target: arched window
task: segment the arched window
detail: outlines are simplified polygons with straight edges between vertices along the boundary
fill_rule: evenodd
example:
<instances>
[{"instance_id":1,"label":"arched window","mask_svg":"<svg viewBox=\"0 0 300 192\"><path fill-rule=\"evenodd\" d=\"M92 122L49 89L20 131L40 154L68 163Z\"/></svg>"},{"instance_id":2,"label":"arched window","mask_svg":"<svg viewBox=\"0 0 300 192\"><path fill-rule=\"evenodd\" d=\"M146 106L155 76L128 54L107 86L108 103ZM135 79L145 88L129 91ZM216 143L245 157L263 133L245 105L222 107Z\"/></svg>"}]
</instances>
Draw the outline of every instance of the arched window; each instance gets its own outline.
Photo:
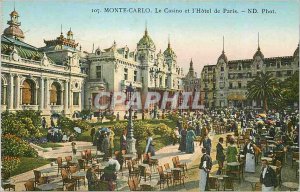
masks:
<instances>
[{"instance_id":1,"label":"arched window","mask_svg":"<svg viewBox=\"0 0 300 192\"><path fill-rule=\"evenodd\" d=\"M27 79L23 82L22 93L22 104L25 105L34 105L34 82L31 80Z\"/></svg>"},{"instance_id":2,"label":"arched window","mask_svg":"<svg viewBox=\"0 0 300 192\"><path fill-rule=\"evenodd\" d=\"M50 94L50 104L53 105L61 105L61 86L56 82L55 82L51 85Z\"/></svg>"},{"instance_id":3,"label":"arched window","mask_svg":"<svg viewBox=\"0 0 300 192\"><path fill-rule=\"evenodd\" d=\"M222 65L221 70L222 71L224 71L224 67Z\"/></svg>"}]
</instances>

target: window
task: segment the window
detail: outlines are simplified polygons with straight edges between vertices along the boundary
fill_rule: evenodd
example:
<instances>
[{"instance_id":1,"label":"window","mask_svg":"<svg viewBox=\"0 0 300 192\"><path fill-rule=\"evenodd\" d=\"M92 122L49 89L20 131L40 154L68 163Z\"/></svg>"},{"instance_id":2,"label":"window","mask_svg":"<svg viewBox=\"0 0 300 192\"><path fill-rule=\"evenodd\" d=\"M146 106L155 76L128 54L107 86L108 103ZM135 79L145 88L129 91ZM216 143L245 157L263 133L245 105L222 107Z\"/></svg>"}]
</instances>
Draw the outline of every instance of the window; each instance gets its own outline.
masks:
<instances>
[{"instance_id":1,"label":"window","mask_svg":"<svg viewBox=\"0 0 300 192\"><path fill-rule=\"evenodd\" d=\"M242 72L241 74L240 72L238 75L238 78L242 78L243 76Z\"/></svg>"},{"instance_id":2,"label":"window","mask_svg":"<svg viewBox=\"0 0 300 192\"><path fill-rule=\"evenodd\" d=\"M96 66L96 78L102 78L102 66Z\"/></svg>"},{"instance_id":3,"label":"window","mask_svg":"<svg viewBox=\"0 0 300 192\"><path fill-rule=\"evenodd\" d=\"M281 77L281 72L279 71L277 71L276 74L277 77Z\"/></svg>"},{"instance_id":4,"label":"window","mask_svg":"<svg viewBox=\"0 0 300 192\"><path fill-rule=\"evenodd\" d=\"M292 71L290 70L288 71L287 72L287 76L291 76L292 75Z\"/></svg>"},{"instance_id":5,"label":"window","mask_svg":"<svg viewBox=\"0 0 300 192\"><path fill-rule=\"evenodd\" d=\"M137 81L137 71L134 71L134 81Z\"/></svg>"},{"instance_id":6,"label":"window","mask_svg":"<svg viewBox=\"0 0 300 192\"><path fill-rule=\"evenodd\" d=\"M73 105L79 105L79 92L74 92L73 95Z\"/></svg>"},{"instance_id":7,"label":"window","mask_svg":"<svg viewBox=\"0 0 300 192\"><path fill-rule=\"evenodd\" d=\"M260 65L258 63L257 65L257 70L261 69L260 68Z\"/></svg>"},{"instance_id":8,"label":"window","mask_svg":"<svg viewBox=\"0 0 300 192\"><path fill-rule=\"evenodd\" d=\"M280 68L280 63L278 62L277 64L277 68Z\"/></svg>"},{"instance_id":9,"label":"window","mask_svg":"<svg viewBox=\"0 0 300 192\"><path fill-rule=\"evenodd\" d=\"M232 89L233 88L232 83L229 83L229 88Z\"/></svg>"},{"instance_id":10,"label":"window","mask_svg":"<svg viewBox=\"0 0 300 192\"><path fill-rule=\"evenodd\" d=\"M222 71L224 71L224 67L222 65L221 70Z\"/></svg>"},{"instance_id":11,"label":"window","mask_svg":"<svg viewBox=\"0 0 300 192\"><path fill-rule=\"evenodd\" d=\"M240 70L242 70L241 64L238 68Z\"/></svg>"},{"instance_id":12,"label":"window","mask_svg":"<svg viewBox=\"0 0 300 192\"><path fill-rule=\"evenodd\" d=\"M126 68L124 68L124 80L128 80L128 69Z\"/></svg>"},{"instance_id":13,"label":"window","mask_svg":"<svg viewBox=\"0 0 300 192\"><path fill-rule=\"evenodd\" d=\"M238 88L241 88L242 86L240 81L238 84Z\"/></svg>"}]
</instances>

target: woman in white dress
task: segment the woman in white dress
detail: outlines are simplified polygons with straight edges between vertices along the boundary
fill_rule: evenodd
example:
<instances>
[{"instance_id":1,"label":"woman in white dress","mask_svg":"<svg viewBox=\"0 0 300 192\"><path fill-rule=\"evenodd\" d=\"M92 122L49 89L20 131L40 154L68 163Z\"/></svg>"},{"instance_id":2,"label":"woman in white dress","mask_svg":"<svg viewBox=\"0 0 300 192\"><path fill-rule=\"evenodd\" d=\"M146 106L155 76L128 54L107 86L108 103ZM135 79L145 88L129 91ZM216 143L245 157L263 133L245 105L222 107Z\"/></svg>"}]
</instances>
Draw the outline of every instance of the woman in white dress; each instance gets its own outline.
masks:
<instances>
[{"instance_id":1,"label":"woman in white dress","mask_svg":"<svg viewBox=\"0 0 300 192\"><path fill-rule=\"evenodd\" d=\"M252 143L251 143L249 139L246 139L246 143L244 147L244 150L243 151L246 158L245 171L245 172L249 172L254 173L255 171L255 162L254 147Z\"/></svg>"}]
</instances>

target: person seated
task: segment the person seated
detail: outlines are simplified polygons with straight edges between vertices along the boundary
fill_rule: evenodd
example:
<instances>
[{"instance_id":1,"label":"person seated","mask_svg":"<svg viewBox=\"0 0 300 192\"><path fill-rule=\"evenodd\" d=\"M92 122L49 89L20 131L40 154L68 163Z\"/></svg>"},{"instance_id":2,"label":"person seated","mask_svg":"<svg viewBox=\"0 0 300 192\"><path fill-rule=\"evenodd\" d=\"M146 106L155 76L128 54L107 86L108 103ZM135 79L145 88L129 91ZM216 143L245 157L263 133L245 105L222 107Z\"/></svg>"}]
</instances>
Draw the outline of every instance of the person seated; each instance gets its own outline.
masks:
<instances>
[{"instance_id":1,"label":"person seated","mask_svg":"<svg viewBox=\"0 0 300 192\"><path fill-rule=\"evenodd\" d=\"M95 170L96 168L96 164L92 164L92 167L89 168L86 173L86 177L88 181L88 191L93 191L95 189L95 185L98 180L97 177Z\"/></svg>"},{"instance_id":2,"label":"person seated","mask_svg":"<svg viewBox=\"0 0 300 192\"><path fill-rule=\"evenodd\" d=\"M118 161L114 159L110 158L108 162L108 166L105 167L103 171L104 172L102 176L100 178L101 181L108 181L109 185L108 191L114 191L115 187L115 185L114 183L117 179L117 173L120 169L120 165Z\"/></svg>"}]
</instances>

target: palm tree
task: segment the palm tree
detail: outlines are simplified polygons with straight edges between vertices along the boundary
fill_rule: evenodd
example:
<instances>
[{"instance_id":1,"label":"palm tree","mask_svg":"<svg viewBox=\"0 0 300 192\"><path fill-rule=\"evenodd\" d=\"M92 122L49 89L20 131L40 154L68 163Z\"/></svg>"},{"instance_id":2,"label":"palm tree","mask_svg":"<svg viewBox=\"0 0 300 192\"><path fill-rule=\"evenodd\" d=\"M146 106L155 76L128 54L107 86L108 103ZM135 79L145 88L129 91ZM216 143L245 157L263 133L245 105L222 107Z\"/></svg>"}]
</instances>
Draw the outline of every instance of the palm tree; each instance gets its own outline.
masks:
<instances>
[{"instance_id":1,"label":"palm tree","mask_svg":"<svg viewBox=\"0 0 300 192\"><path fill-rule=\"evenodd\" d=\"M280 96L278 89L278 81L269 73L260 73L262 74L258 75L251 81L247 84L247 92L248 90L247 98L252 100L254 99L258 99L263 100L263 107L265 112L267 112L268 108L268 100L273 99Z\"/></svg>"}]
</instances>

